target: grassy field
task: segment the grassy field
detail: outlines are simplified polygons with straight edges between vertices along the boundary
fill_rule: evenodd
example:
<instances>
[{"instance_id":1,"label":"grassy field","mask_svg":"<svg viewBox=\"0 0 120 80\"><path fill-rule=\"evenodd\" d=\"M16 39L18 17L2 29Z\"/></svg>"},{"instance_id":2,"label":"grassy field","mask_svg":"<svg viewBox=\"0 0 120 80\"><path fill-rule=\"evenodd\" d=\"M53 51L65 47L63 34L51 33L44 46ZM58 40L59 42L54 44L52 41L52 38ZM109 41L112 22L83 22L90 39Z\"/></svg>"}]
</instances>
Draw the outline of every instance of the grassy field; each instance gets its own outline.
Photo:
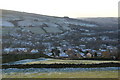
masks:
<instances>
[{"instance_id":1,"label":"grassy field","mask_svg":"<svg viewBox=\"0 0 120 80\"><path fill-rule=\"evenodd\" d=\"M12 32L14 29L18 29L14 27L2 27L2 34L8 33Z\"/></svg>"},{"instance_id":2,"label":"grassy field","mask_svg":"<svg viewBox=\"0 0 120 80\"><path fill-rule=\"evenodd\" d=\"M46 33L45 32L45 31L39 27L25 27L26 30L29 30L36 34Z\"/></svg>"},{"instance_id":3,"label":"grassy field","mask_svg":"<svg viewBox=\"0 0 120 80\"><path fill-rule=\"evenodd\" d=\"M54 26L54 30L53 27L44 27L44 28L47 32L52 33L62 32L59 28L55 27Z\"/></svg>"},{"instance_id":4,"label":"grassy field","mask_svg":"<svg viewBox=\"0 0 120 80\"><path fill-rule=\"evenodd\" d=\"M57 72L43 73L25 73L27 74L22 73L18 73L4 74L2 75L4 79L5 78L118 78L118 71L88 71L80 72L82 71L78 72Z\"/></svg>"},{"instance_id":5,"label":"grassy field","mask_svg":"<svg viewBox=\"0 0 120 80\"><path fill-rule=\"evenodd\" d=\"M62 68L64 69L60 68L43 68L45 69L40 68L36 68L28 69L30 68L26 69L28 68L24 69L6 69L3 71L3 78L118 78L118 72L117 68L115 69L111 69L107 68L103 69L99 68L95 69L97 68L82 68L84 69L80 68L79 69L73 68L72 69L66 68L68 69L64 68L66 69ZM43 64L41 63L46 64L61 63L77 64L80 63L85 64L100 63L107 63L111 62L120 63L117 61L106 61L90 60L66 60L56 59L46 58L49 60L41 61L37 61L26 63L27 64L39 64L39 63ZM15 70L15 72L13 71Z\"/></svg>"},{"instance_id":6,"label":"grassy field","mask_svg":"<svg viewBox=\"0 0 120 80\"><path fill-rule=\"evenodd\" d=\"M107 63L111 62L120 63L119 61L106 61L92 60L68 60L54 59L50 59L45 61L40 61L30 62L26 64L40 64L38 63L43 64L48 64L61 63L74 64L87 64L100 63Z\"/></svg>"}]
</instances>

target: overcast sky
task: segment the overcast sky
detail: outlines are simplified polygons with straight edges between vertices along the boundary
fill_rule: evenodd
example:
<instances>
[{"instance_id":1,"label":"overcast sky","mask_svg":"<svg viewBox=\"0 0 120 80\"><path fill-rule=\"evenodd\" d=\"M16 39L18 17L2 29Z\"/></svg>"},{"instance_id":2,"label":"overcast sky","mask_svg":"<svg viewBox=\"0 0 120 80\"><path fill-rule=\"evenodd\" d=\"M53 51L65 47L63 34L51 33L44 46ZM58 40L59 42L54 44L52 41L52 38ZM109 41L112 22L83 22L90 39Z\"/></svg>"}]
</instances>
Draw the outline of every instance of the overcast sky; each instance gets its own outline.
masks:
<instances>
[{"instance_id":1,"label":"overcast sky","mask_svg":"<svg viewBox=\"0 0 120 80\"><path fill-rule=\"evenodd\" d=\"M118 15L118 1L120 0L1 0L0 3L0 9L14 10L19 11L34 13L46 15L57 16L63 17L64 16L68 16L73 18L80 17L117 17Z\"/></svg>"}]
</instances>

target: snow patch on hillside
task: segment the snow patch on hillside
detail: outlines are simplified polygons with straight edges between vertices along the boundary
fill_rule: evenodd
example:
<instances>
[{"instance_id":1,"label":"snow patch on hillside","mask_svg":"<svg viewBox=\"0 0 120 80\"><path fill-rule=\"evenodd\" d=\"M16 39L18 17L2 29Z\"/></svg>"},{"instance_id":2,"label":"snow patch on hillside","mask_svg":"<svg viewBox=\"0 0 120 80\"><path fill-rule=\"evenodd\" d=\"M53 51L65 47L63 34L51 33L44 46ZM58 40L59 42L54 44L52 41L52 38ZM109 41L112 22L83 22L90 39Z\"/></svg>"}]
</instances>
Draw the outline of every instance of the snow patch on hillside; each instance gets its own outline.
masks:
<instances>
[{"instance_id":1,"label":"snow patch on hillside","mask_svg":"<svg viewBox=\"0 0 120 80\"><path fill-rule=\"evenodd\" d=\"M1 22L3 23L1 24L0 25L0 26L9 27L14 27L14 25L10 22L2 20L2 21L0 21Z\"/></svg>"}]
</instances>

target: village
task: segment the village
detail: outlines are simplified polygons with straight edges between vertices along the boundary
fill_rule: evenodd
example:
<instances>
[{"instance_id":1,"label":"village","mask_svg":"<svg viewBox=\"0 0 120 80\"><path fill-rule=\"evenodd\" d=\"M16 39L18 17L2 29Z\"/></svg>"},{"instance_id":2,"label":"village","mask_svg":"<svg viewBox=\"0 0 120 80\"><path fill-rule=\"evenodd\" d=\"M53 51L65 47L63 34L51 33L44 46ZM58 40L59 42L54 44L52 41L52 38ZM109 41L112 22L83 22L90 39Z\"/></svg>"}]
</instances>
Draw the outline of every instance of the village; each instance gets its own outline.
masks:
<instances>
[{"instance_id":1,"label":"village","mask_svg":"<svg viewBox=\"0 0 120 80\"><path fill-rule=\"evenodd\" d=\"M116 38L110 39L109 36L102 35L105 33L101 34L102 32L100 32L98 33L93 30L92 29L92 33L96 33L96 36L95 34L91 34L90 36L91 31L90 30L82 29L74 29L70 31L66 31L62 33L57 33L39 34L35 34L29 31L30 30L26 30L23 28L20 29L17 29L14 33L10 33L5 35L3 35L3 40L2 44L4 44L2 49L3 55L6 54L40 54L44 54L50 57L55 58L62 58L77 59L92 58L96 58L113 59L118 59L117 48L116 43L117 45L117 40ZM102 36L98 36L100 33L101 35ZM106 33L108 33L107 30ZM86 33L87 30L87 35Z\"/></svg>"},{"instance_id":2,"label":"village","mask_svg":"<svg viewBox=\"0 0 120 80\"><path fill-rule=\"evenodd\" d=\"M42 52L39 52L39 50L35 49L30 50L29 48L8 48L4 49L4 53L5 52L8 54L24 54L22 53L26 54L27 53L32 54L36 54L36 53L48 55L49 57L56 58L66 58L75 59L90 58L106 58L111 59L109 58L116 59L117 57L117 48L114 47L113 50L109 45L106 51L106 49L93 50L91 49L79 48L78 46L73 48L64 49L60 47L54 48L53 46L52 49L46 49Z\"/></svg>"}]
</instances>

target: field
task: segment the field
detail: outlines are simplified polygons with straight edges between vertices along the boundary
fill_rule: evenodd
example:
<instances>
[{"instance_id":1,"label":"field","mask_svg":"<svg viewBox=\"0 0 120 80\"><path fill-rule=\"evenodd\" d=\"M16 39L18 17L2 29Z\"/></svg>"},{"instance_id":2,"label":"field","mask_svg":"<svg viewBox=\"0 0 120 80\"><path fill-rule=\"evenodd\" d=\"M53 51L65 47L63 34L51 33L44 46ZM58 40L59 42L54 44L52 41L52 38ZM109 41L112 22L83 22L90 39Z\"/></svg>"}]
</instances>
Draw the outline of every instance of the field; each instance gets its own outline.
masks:
<instances>
[{"instance_id":1,"label":"field","mask_svg":"<svg viewBox=\"0 0 120 80\"><path fill-rule=\"evenodd\" d=\"M13 30L18 28L12 27L2 27L2 31L1 29L2 33L2 34L9 33L13 31L15 31Z\"/></svg>"},{"instance_id":2,"label":"field","mask_svg":"<svg viewBox=\"0 0 120 80\"><path fill-rule=\"evenodd\" d=\"M68 60L54 59L47 59L49 60L41 61L37 61L26 63L27 64L49 64L60 63L73 64L92 64L103 63L107 63L111 62L116 63L120 63L119 61L111 61L113 60L109 61L105 60L107 61L100 60L102 61L96 60Z\"/></svg>"},{"instance_id":3,"label":"field","mask_svg":"<svg viewBox=\"0 0 120 80\"><path fill-rule=\"evenodd\" d=\"M116 70L112 71L84 71L70 72L43 72L39 73L41 72L35 73L17 73L19 72L15 73L11 73L3 74L3 78L118 78L118 71L114 71Z\"/></svg>"},{"instance_id":4,"label":"field","mask_svg":"<svg viewBox=\"0 0 120 80\"><path fill-rule=\"evenodd\" d=\"M100 68L21 68L23 69L13 68L3 69L3 73L2 74L3 78L118 78L118 67L104 67ZM27 62L28 59L24 60L20 60L19 63L23 64L40 64L38 63L43 64L41 63L46 64L62 63L76 64L80 63L85 64L102 63L107 63L111 62L116 63L120 63L117 61L105 61L89 60L62 60L58 59L44 58L39 58L37 59L33 59L29 60L31 59L28 60L31 61L32 62ZM11 64L13 64L18 63L18 61L15 62Z\"/></svg>"},{"instance_id":5,"label":"field","mask_svg":"<svg viewBox=\"0 0 120 80\"><path fill-rule=\"evenodd\" d=\"M29 30L34 33L38 34L45 33L45 31L39 27L25 27L26 30Z\"/></svg>"}]
</instances>

